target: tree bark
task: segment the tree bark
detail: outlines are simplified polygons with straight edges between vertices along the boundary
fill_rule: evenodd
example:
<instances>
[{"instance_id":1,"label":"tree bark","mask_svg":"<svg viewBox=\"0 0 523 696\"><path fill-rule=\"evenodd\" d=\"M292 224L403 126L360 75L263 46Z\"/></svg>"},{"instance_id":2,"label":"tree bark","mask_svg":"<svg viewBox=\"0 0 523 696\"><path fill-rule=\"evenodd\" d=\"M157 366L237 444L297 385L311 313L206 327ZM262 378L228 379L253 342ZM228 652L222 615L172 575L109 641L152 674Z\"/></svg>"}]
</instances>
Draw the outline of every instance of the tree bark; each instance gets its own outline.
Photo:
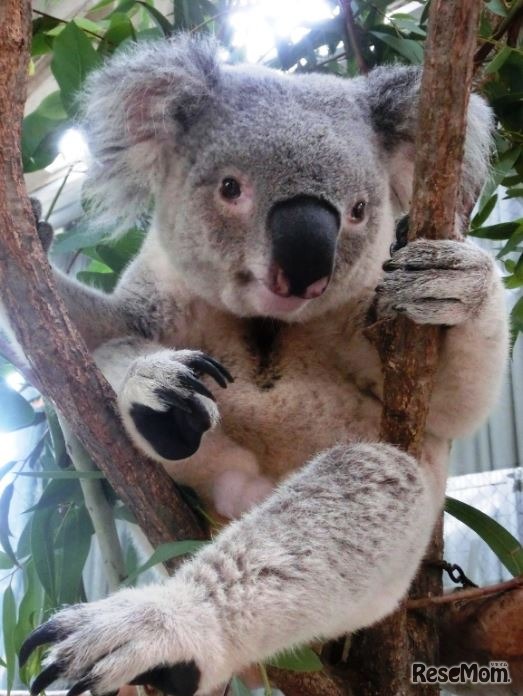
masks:
<instances>
[{"instance_id":1,"label":"tree bark","mask_svg":"<svg viewBox=\"0 0 523 696\"><path fill-rule=\"evenodd\" d=\"M472 78L473 62L480 8L480 0L463 0L459 2L432 0L430 11L417 129L413 200L410 213L408 241L418 238L441 239L455 237L455 223L458 212L458 194L463 155L466 114ZM414 456L420 456L434 375L437 365L441 333L438 327L418 326L403 316L376 325L370 335L380 353L384 376L384 404L381 427L381 439L397 445ZM410 665L414 660L438 664L438 634L434 612L407 615L404 608L388 619L356 636L348 663L353 673L356 695L363 696L394 694L398 696L439 694L439 687L414 687L410 682ZM441 593L441 572L433 569L422 568L411 590L415 597ZM429 558L440 558L442 553L442 535L440 522L428 553Z\"/></svg>"},{"instance_id":2,"label":"tree bark","mask_svg":"<svg viewBox=\"0 0 523 696\"><path fill-rule=\"evenodd\" d=\"M20 150L20 135L26 91L31 31L31 5L29 0L2 0L0 7L0 229L3 237L0 246L0 282L2 296L12 327L44 394L65 417L93 460L105 474L119 497L129 506L149 540L154 546L174 539L203 538L204 534L195 517L182 500L173 482L160 465L146 459L132 447L117 414L113 391L98 370L77 330L69 318L55 287L48 263L38 238L23 178Z\"/></svg>"}]
</instances>

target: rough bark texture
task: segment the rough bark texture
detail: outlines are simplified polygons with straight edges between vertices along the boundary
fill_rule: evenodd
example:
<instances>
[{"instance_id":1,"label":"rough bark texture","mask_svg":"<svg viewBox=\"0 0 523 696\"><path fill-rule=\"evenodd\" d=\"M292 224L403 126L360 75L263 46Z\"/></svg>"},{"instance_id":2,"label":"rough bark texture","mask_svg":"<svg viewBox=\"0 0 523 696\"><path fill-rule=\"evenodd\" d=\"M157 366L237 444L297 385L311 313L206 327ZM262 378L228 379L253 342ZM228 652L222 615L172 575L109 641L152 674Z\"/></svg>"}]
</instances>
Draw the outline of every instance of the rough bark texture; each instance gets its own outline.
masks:
<instances>
[{"instance_id":1,"label":"rough bark texture","mask_svg":"<svg viewBox=\"0 0 523 696\"><path fill-rule=\"evenodd\" d=\"M480 5L479 0L463 0L459 2L432 0L430 11L416 144L413 202L410 213L409 241L419 237L441 239L455 236L455 221L458 210L458 192L463 153L466 111L469 97ZM381 439L395 444L415 456L420 455L434 374L437 363L440 335L439 328L418 326L403 317L377 325L372 333L382 361L384 374L384 405L381 429ZM415 687L410 684L410 665L413 659L436 665L438 661L437 623L430 611L409 615L402 609L379 625L363 632L355 638L349 661L354 680L354 692L359 696L394 694L398 696L439 694L438 687ZM414 597L441 593L441 572L422 568L411 590ZM441 526L436 531L428 556L433 559L442 556Z\"/></svg>"},{"instance_id":2,"label":"rough bark texture","mask_svg":"<svg viewBox=\"0 0 523 696\"><path fill-rule=\"evenodd\" d=\"M145 459L131 445L117 415L113 392L96 367L82 339L68 316L54 285L48 263L38 238L22 174L20 150L20 130L26 93L26 79L28 67L31 9L29 0L3 0L0 4L0 227L2 238L0 246L0 284L3 300L13 328L44 393L66 418L91 457L105 474L116 492L132 511L151 543L155 545L175 539L202 538L204 534L192 513L183 502L173 482L159 465Z\"/></svg>"}]
</instances>

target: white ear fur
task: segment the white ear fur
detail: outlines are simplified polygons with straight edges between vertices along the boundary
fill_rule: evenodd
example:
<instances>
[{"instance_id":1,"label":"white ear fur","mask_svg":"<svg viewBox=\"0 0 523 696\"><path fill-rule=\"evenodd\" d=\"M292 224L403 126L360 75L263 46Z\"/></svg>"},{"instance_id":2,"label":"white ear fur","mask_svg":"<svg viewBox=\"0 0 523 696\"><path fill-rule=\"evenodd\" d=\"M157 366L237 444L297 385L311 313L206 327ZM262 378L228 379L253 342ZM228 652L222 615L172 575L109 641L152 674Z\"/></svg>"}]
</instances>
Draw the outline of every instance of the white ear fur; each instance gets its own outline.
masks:
<instances>
[{"instance_id":1,"label":"white ear fur","mask_svg":"<svg viewBox=\"0 0 523 696\"><path fill-rule=\"evenodd\" d=\"M183 35L175 40L139 44L114 56L101 69L88 76L81 99L82 127L87 139L92 157L86 191L92 202L92 212L98 223L124 230L136 222L139 215L145 211L150 203L154 182L158 175L164 157L174 151L176 134L187 129L201 112L219 79L219 70L215 55L215 47L212 42Z\"/></svg>"}]
</instances>

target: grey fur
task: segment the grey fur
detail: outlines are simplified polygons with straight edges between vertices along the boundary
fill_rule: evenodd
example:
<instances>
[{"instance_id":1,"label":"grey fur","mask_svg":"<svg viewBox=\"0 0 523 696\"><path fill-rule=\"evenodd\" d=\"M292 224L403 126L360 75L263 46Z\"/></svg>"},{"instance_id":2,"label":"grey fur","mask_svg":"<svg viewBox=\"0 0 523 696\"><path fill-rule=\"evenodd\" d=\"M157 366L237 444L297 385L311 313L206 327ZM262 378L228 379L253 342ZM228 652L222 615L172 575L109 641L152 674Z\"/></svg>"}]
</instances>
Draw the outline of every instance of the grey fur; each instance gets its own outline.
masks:
<instances>
[{"instance_id":1,"label":"grey fur","mask_svg":"<svg viewBox=\"0 0 523 696\"><path fill-rule=\"evenodd\" d=\"M184 39L138 47L115 57L89 79L84 104L85 128L93 156L89 187L101 220L127 225L154 202L152 226L138 256L127 269L113 295L105 297L62 278L59 282L68 306L118 395L122 419L137 446L161 461L176 480L194 487L207 504L226 517L241 517L163 587L125 591L99 603L65 610L54 620L73 631L50 653L71 680L80 677L91 664L99 692L107 692L161 663L195 662L203 675L198 694L206 694L236 671L281 649L322 635L330 637L368 625L393 610L407 589L422 556L443 499L449 440L478 426L497 396L507 352L507 325L502 283L488 254L465 243L420 241L399 250L382 271L394 236L395 216L409 205L419 70L397 66L378 69L365 78L346 80L326 75L284 75L259 66L220 66L210 44ZM378 443L383 385L379 357L362 332L374 305L381 315L403 310L418 322L447 324L422 453L418 462L392 447ZM298 196L311 196L328 202L341 217L332 278L326 292L291 311L273 303L263 284L272 260L266 220L274 203ZM175 461L163 459L141 435L131 417L133 404L164 412L158 393L186 394L179 382L196 350L210 354L232 371L236 382L224 391L207 379L218 404L199 396L213 426L193 456ZM492 119L489 109L478 96L470 102L463 181L464 197L475 197L486 175ZM227 202L219 194L222 178L236 176L243 188L237 201ZM350 212L359 200L367 203L364 220L355 219ZM267 329L255 333L252 318Z\"/></svg>"}]
</instances>

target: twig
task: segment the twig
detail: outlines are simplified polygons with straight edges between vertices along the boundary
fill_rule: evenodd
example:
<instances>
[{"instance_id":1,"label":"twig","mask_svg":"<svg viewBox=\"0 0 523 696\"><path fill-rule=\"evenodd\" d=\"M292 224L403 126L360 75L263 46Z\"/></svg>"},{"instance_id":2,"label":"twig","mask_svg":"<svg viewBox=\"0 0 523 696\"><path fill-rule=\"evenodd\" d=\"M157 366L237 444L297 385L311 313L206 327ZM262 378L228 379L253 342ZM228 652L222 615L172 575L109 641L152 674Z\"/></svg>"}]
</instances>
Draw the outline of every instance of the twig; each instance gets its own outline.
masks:
<instances>
[{"instance_id":1,"label":"twig","mask_svg":"<svg viewBox=\"0 0 523 696\"><path fill-rule=\"evenodd\" d=\"M104 493L101 481L96 479L83 479L79 480L87 510L93 525L100 551L105 574L111 593L119 588L126 575L124 557L111 508ZM98 470L79 441L72 432L70 427L63 417L58 417L63 433L66 447L75 469L80 472L86 472Z\"/></svg>"},{"instance_id":2,"label":"twig","mask_svg":"<svg viewBox=\"0 0 523 696\"><path fill-rule=\"evenodd\" d=\"M68 24L69 22L68 20L64 19L51 15L47 13L33 8L32 12L40 16L50 20L55 21L61 24ZM91 35L99 40L103 40L103 36L85 28L81 28L84 32Z\"/></svg>"},{"instance_id":3,"label":"twig","mask_svg":"<svg viewBox=\"0 0 523 696\"><path fill-rule=\"evenodd\" d=\"M499 23L489 40L480 47L476 52L474 58L474 63L478 66L483 62L495 46L495 42L499 40L510 28L523 12L523 0L514 0L514 1L507 14Z\"/></svg>"},{"instance_id":4,"label":"twig","mask_svg":"<svg viewBox=\"0 0 523 696\"><path fill-rule=\"evenodd\" d=\"M358 40L356 26L354 16L351 5L351 0L339 0L345 19L345 25L348 41L355 57L358 68L359 74L367 74L369 70L368 66L362 54Z\"/></svg>"},{"instance_id":5,"label":"twig","mask_svg":"<svg viewBox=\"0 0 523 696\"><path fill-rule=\"evenodd\" d=\"M405 605L408 610L416 610L438 605L446 604L455 602L477 600L490 595L506 592L523 586L523 576L521 576L507 581L494 584L489 586L474 588L452 592L444 595L432 596L410 599L406 601Z\"/></svg>"}]
</instances>

